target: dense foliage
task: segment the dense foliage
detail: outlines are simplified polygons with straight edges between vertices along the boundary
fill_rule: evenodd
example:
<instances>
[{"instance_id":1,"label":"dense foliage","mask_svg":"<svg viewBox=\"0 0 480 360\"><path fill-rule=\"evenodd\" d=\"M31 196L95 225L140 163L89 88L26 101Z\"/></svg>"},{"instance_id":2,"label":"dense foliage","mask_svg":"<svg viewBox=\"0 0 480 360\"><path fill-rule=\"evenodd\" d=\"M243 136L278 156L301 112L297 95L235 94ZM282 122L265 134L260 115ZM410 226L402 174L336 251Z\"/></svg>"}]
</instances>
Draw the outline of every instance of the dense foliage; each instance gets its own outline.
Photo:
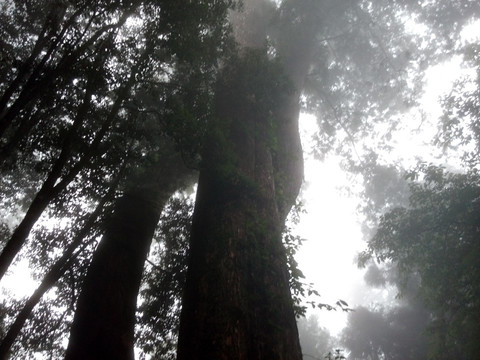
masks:
<instances>
[{"instance_id":1,"label":"dense foliage","mask_svg":"<svg viewBox=\"0 0 480 360\"><path fill-rule=\"evenodd\" d=\"M459 160L448 169L444 166L420 162L415 169L407 171L402 179L400 169L392 167L373 166L370 174L383 174L380 178L382 182L370 182L371 187L370 208L365 208L372 220L374 234L368 241L368 249L360 258L360 263L366 266L372 259L382 264L383 269L393 269L396 275L388 277L384 284L395 285L408 302L385 312L364 309L379 317L389 316L406 306L421 309L428 317L416 324L428 338L423 345L423 356L434 359L458 358L469 359L479 357L479 350L476 339L480 330L477 325L480 311L477 299L479 294L478 261L479 250L478 235L480 221L478 205L479 192L478 157L478 60L476 44L468 44L461 52L468 66L472 67L477 76L463 79L456 83L451 93L443 98L442 105L444 113L438 124L438 131L434 139L434 144L441 147L447 157L455 154ZM351 323L345 334L347 343L353 344L351 339L354 333L354 315L351 315ZM382 337L374 336L375 342L379 343ZM390 193L384 193L381 189L390 189ZM418 284L412 289L412 280Z\"/></svg>"}]
</instances>

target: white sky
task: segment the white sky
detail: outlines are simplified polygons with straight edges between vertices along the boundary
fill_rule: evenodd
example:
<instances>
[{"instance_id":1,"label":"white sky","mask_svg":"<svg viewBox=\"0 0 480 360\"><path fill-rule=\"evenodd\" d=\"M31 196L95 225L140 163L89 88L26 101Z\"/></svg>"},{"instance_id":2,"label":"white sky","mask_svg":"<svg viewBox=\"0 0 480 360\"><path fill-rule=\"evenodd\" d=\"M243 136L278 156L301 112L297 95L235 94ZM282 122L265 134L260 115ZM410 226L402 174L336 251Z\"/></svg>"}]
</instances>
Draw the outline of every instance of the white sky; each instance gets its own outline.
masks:
<instances>
[{"instance_id":1,"label":"white sky","mask_svg":"<svg viewBox=\"0 0 480 360\"><path fill-rule=\"evenodd\" d=\"M362 275L358 270L354 260L354 255L364 247L360 226L357 222L355 212L357 203L355 199L350 198L341 192L340 187L347 184L346 174L342 172L336 159L328 159L323 163L307 158L306 163L305 179L307 184L303 193L305 206L307 213L302 216L298 229L299 235L306 239L297 256L300 268L306 277L306 281L314 283L314 287L321 295L320 302L334 304L338 299L346 300L351 306L357 284L362 282ZM345 315L340 312L334 312L320 311L319 316L319 324L327 327L333 334L344 327Z\"/></svg>"}]
</instances>

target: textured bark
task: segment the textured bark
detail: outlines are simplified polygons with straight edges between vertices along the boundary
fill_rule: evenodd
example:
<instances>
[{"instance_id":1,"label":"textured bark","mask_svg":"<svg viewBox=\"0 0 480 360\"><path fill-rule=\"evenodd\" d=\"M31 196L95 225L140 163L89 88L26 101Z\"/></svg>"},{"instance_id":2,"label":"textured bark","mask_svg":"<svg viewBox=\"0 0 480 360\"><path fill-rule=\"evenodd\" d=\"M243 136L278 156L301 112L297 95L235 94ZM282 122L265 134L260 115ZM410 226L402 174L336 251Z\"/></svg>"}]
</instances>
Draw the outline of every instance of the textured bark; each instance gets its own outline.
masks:
<instances>
[{"instance_id":1,"label":"textured bark","mask_svg":"<svg viewBox=\"0 0 480 360\"><path fill-rule=\"evenodd\" d=\"M112 219L109 224L104 237L98 247L93 258L79 298L70 336L66 359L134 359L133 349L136 300L144 264L153 234L161 209L160 205L154 200L149 192L131 192L124 195L118 202Z\"/></svg>"},{"instance_id":2,"label":"textured bark","mask_svg":"<svg viewBox=\"0 0 480 360\"><path fill-rule=\"evenodd\" d=\"M246 90L253 79L262 78L265 68L261 66L257 68L247 66L247 73L240 71L225 74L217 90L217 123L212 128L204 156L204 165L200 174L191 237L190 260L182 311L178 350L178 360L207 359L302 359L289 285L289 277L286 265L286 255L281 239L284 217L298 193L302 175L302 157L298 150L289 155L288 161L293 161L298 171L289 175L292 182L289 196L283 198L282 203L283 209L279 209L278 194L275 187L277 173L273 161L277 128L271 123L269 114L276 109L265 108L265 101L256 102L264 95ZM295 95L295 91L280 95L284 101ZM298 99L285 102L298 110ZM296 140L297 132L292 134L293 147L301 146ZM298 121L298 111L293 121Z\"/></svg>"},{"instance_id":3,"label":"textured bark","mask_svg":"<svg viewBox=\"0 0 480 360\"><path fill-rule=\"evenodd\" d=\"M170 146L169 151L165 151L165 157L151 169L142 175L146 178L135 177L131 182L131 186L117 202L115 210L92 260L78 300L66 355L66 360L111 359L134 359L134 332L136 303L144 265L161 212L169 197L191 177L191 172L183 166L179 156L172 151L174 146Z\"/></svg>"}]
</instances>

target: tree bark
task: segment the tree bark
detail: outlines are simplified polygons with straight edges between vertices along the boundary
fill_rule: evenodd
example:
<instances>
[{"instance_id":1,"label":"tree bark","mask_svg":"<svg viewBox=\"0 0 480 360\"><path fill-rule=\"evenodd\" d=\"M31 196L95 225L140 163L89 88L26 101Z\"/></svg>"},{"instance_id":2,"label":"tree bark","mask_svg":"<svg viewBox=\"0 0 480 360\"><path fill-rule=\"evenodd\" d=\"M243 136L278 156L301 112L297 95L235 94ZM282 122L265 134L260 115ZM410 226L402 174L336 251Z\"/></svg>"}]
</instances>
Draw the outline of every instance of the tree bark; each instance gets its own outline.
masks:
<instances>
[{"instance_id":1,"label":"tree bark","mask_svg":"<svg viewBox=\"0 0 480 360\"><path fill-rule=\"evenodd\" d=\"M78 300L66 355L66 360L107 359L134 359L134 332L136 305L144 264L148 254L154 232L162 210L169 197L191 176L191 171L184 167L178 155L170 151L166 151L160 161L141 178L137 177L131 182L131 186L117 202L113 215L107 227L103 238L95 252Z\"/></svg>"},{"instance_id":2,"label":"tree bark","mask_svg":"<svg viewBox=\"0 0 480 360\"><path fill-rule=\"evenodd\" d=\"M66 359L133 359L134 326L135 320L136 299L143 269L143 262L147 255L155 227L158 221L160 210L156 201L152 201L150 193L136 192L127 193L118 201L113 218L110 223L103 238L98 247L93 258L78 301L66 356Z\"/></svg>"}]
</instances>

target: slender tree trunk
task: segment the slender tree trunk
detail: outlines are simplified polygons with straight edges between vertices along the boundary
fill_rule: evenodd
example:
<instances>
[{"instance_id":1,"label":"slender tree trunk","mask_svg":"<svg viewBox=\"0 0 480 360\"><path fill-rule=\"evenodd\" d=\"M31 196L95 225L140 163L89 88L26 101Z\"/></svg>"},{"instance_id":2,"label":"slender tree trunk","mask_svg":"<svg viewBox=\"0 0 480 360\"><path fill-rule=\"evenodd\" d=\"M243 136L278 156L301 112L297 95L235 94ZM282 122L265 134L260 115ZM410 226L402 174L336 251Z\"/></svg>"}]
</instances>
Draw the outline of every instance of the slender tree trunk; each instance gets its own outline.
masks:
<instances>
[{"instance_id":1,"label":"slender tree trunk","mask_svg":"<svg viewBox=\"0 0 480 360\"><path fill-rule=\"evenodd\" d=\"M61 177L62 172L71 154L71 149L76 139L78 129L83 123L90 107L90 103L93 91L92 81L89 81L83 100L78 110L76 118L63 142L60 154L43 184L41 188L33 200L20 224L16 228L14 232L0 254L0 281L17 254L25 242L31 230L52 199L56 197L63 189L57 182ZM78 174L74 173L72 180ZM0 155L0 161L3 160ZM64 184L67 186L69 182Z\"/></svg>"},{"instance_id":2,"label":"slender tree trunk","mask_svg":"<svg viewBox=\"0 0 480 360\"><path fill-rule=\"evenodd\" d=\"M59 259L54 264L47 273L38 287L26 302L23 308L17 315L14 322L9 328L7 333L0 344L0 359L6 358L10 349L34 308L38 303L42 297L49 289L55 285L59 278L63 276L66 270L70 268L72 262L78 255L88 244L83 241L91 230L107 202L112 200L119 184L120 180L123 179L123 171L125 167L124 165L116 177L107 193L97 205L95 210L89 215L81 229Z\"/></svg>"},{"instance_id":3,"label":"slender tree trunk","mask_svg":"<svg viewBox=\"0 0 480 360\"><path fill-rule=\"evenodd\" d=\"M105 359L134 359L134 332L136 303L144 265L162 209L169 198L192 173L184 167L179 157L171 151L165 153L158 163L144 175L143 179L137 177L133 184L117 202L112 219L107 226L105 234L94 255L78 300L66 355L66 360Z\"/></svg>"},{"instance_id":4,"label":"slender tree trunk","mask_svg":"<svg viewBox=\"0 0 480 360\"><path fill-rule=\"evenodd\" d=\"M117 89L118 95L103 123L101 128L97 132L92 142L86 151L82 156L63 177L61 176L65 166L70 158L72 143L76 136L76 129L81 126L87 113L88 107L86 102L81 105L76 118L63 144L61 153L55 162L50 173L32 202L27 212L22 221L17 227L0 254L0 280L1 280L16 256L26 241L31 230L51 201L63 191L67 187L94 156L98 156L97 151L108 131L117 118L120 109L125 99L129 94L139 70L147 56L145 52L131 70L131 74L125 83Z\"/></svg>"},{"instance_id":5,"label":"slender tree trunk","mask_svg":"<svg viewBox=\"0 0 480 360\"><path fill-rule=\"evenodd\" d=\"M59 10L52 8L47 16L39 33L37 39L30 55L25 61L19 69L17 76L13 79L0 98L0 119L4 115L5 109L12 96L24 81L32 72L32 68L35 66L36 70L40 66L42 67L50 57L54 48L54 46L58 44L60 40L60 36L57 36L58 41L54 41L50 46L44 55L43 55L39 65L35 65L34 64L38 57L45 48L51 38L55 37L56 29L56 24L58 27L58 22L51 20L55 18L55 12Z\"/></svg>"},{"instance_id":6,"label":"slender tree trunk","mask_svg":"<svg viewBox=\"0 0 480 360\"><path fill-rule=\"evenodd\" d=\"M99 45L99 55L95 56L94 71L90 71L86 77L86 83L85 92L82 100L78 107L77 113L71 128L69 129L68 134L63 142L68 151L76 139L78 128L86 122L85 119L91 108L91 99L98 87L99 69L104 69L105 58L103 53L106 49L103 43ZM32 128L36 126L42 117L49 117L38 110L41 115L35 114L29 118L25 116L21 118L11 136L0 149L0 164L5 162L21 141L25 139L29 134ZM40 99L39 108L45 108L44 103L45 99ZM29 113L33 113L33 109L30 109ZM29 91L32 91L32 86L30 86ZM31 102L29 107L34 107ZM23 109L24 112L28 107Z\"/></svg>"},{"instance_id":7,"label":"slender tree trunk","mask_svg":"<svg viewBox=\"0 0 480 360\"><path fill-rule=\"evenodd\" d=\"M56 67L48 71L41 77L35 72L41 72L42 66L37 66L36 71L32 74L19 93L18 96L7 109L8 100L11 96L10 91L4 95L8 98L5 101L5 108L0 113L0 139L8 128L21 111L31 103L41 97L43 89L50 86L67 70L77 61L79 57L86 53L90 47L94 46L97 41L104 35L110 31L114 32L124 24L130 15L129 11L123 13L117 23L105 25L96 31L93 35L77 48L63 56L59 61ZM48 58L43 59L45 62Z\"/></svg>"}]
</instances>

